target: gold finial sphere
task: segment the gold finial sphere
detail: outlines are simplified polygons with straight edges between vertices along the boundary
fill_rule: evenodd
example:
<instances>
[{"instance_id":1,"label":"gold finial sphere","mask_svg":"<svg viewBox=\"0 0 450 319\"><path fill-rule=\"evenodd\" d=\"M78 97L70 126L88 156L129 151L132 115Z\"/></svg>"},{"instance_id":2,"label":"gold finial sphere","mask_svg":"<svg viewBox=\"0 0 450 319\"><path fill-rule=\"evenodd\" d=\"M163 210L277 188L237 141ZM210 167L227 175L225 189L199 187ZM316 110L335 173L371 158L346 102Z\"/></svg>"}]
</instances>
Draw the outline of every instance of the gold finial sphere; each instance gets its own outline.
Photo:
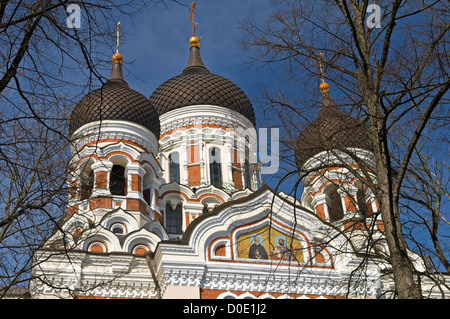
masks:
<instances>
[{"instance_id":1,"label":"gold finial sphere","mask_svg":"<svg viewBox=\"0 0 450 319\"><path fill-rule=\"evenodd\" d=\"M123 58L122 55L118 52L116 52L112 57L112 62L115 63L121 63L123 62Z\"/></svg>"},{"instance_id":2,"label":"gold finial sphere","mask_svg":"<svg viewBox=\"0 0 450 319\"><path fill-rule=\"evenodd\" d=\"M320 84L319 89L321 93L325 93L329 91L329 86L322 78L322 83Z\"/></svg>"},{"instance_id":3,"label":"gold finial sphere","mask_svg":"<svg viewBox=\"0 0 450 319\"><path fill-rule=\"evenodd\" d=\"M189 43L191 47L196 46L198 47L200 44L200 40L197 36L193 36L189 39Z\"/></svg>"}]
</instances>

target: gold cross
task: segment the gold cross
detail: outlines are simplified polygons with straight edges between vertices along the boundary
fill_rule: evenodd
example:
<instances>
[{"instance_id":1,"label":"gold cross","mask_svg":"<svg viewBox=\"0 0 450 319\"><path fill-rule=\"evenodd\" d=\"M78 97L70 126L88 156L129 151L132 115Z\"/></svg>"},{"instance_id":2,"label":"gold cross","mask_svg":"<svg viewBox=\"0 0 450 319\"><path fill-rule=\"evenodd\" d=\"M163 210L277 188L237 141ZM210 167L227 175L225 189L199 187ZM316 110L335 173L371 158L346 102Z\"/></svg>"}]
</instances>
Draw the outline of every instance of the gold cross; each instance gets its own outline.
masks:
<instances>
[{"instance_id":1,"label":"gold cross","mask_svg":"<svg viewBox=\"0 0 450 319\"><path fill-rule=\"evenodd\" d=\"M318 63L319 67L322 80L324 80L324 73L322 67L322 62L324 54L325 53L319 53L318 56L319 54Z\"/></svg>"},{"instance_id":2,"label":"gold cross","mask_svg":"<svg viewBox=\"0 0 450 319\"><path fill-rule=\"evenodd\" d=\"M117 48L116 53L120 52L119 51L119 32L120 22L118 22L117 27L117 33L116 38Z\"/></svg>"},{"instance_id":3,"label":"gold cross","mask_svg":"<svg viewBox=\"0 0 450 319\"><path fill-rule=\"evenodd\" d=\"M190 15L190 19L188 20L192 21L193 32L193 36L195 36L196 27L194 19L194 12L195 6L195 2L192 2L191 6Z\"/></svg>"}]
</instances>

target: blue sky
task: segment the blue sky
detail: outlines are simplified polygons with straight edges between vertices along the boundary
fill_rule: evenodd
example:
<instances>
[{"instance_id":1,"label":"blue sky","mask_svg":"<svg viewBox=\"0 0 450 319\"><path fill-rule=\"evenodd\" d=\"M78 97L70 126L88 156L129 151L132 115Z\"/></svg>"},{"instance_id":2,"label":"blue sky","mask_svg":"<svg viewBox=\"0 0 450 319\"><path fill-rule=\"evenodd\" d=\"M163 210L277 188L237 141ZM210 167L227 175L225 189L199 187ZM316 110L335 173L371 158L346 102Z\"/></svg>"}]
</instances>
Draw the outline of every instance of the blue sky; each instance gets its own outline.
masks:
<instances>
[{"instance_id":1,"label":"blue sky","mask_svg":"<svg viewBox=\"0 0 450 319\"><path fill-rule=\"evenodd\" d=\"M130 74L126 73L127 80L132 87L146 96L150 95L158 86L168 79L181 73L187 63L189 55L189 47L188 40L192 33L192 26L189 20L189 9L192 1L180 1L184 6L167 1L168 8L161 4L150 7L150 12L144 12L135 16L132 22L125 17L120 20L125 39L121 39L119 50L124 57L124 63ZM260 74L255 70L248 70L244 65L249 59L239 46L239 42L244 36L237 28L239 23L247 16L262 22L271 11L269 0L247 0L243 1L231 0L196 0L195 19L197 26L196 34L201 40L200 48L204 63L212 73L219 74L233 81L250 96L255 88L255 84L260 78Z\"/></svg>"},{"instance_id":2,"label":"blue sky","mask_svg":"<svg viewBox=\"0 0 450 319\"><path fill-rule=\"evenodd\" d=\"M131 19L125 16L120 19L121 24L120 51L124 58L125 76L130 87L149 97L158 86L170 78L180 74L186 66L189 56L189 45L188 41L192 34L192 24L189 20L189 11L192 1L179 1L186 6L167 1L167 7L161 4L149 7L149 10L136 15ZM270 0L247 0L243 1L231 0L197 0L195 10L196 34L201 40L200 47L202 58L210 72L224 76L239 86L248 96L253 103L258 123L262 123L262 118L254 99L257 94L257 86L261 81L275 83L275 78L271 69L265 69L249 68L247 64L250 60L249 53L244 51L238 43L246 37L238 28L240 22L248 17L259 24L263 24L272 11ZM267 175L262 177L264 182L275 188L277 179L272 176ZM111 52L115 51L115 44L111 44Z\"/></svg>"}]
</instances>

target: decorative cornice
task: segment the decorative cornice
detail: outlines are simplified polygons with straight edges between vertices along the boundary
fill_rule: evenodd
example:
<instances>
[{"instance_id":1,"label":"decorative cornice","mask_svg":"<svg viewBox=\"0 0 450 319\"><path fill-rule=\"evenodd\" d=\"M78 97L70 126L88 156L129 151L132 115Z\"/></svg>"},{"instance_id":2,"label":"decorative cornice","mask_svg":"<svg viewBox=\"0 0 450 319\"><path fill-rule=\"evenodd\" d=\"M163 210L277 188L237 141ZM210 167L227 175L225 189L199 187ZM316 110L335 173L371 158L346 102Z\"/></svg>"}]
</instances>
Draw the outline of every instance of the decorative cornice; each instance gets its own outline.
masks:
<instances>
[{"instance_id":1,"label":"decorative cornice","mask_svg":"<svg viewBox=\"0 0 450 319\"><path fill-rule=\"evenodd\" d=\"M142 298L147 299L156 297L156 287L148 267L145 257L137 257L133 255L120 253L100 254L91 254L79 251L55 255L54 251L42 251L38 254L46 261L33 269L33 275L42 280L35 280L30 287L32 296L47 298L71 298L84 297L99 298L103 297L114 298Z\"/></svg>"},{"instance_id":2,"label":"decorative cornice","mask_svg":"<svg viewBox=\"0 0 450 319\"><path fill-rule=\"evenodd\" d=\"M90 143L105 140L122 140L129 141L141 146L143 152L147 151L157 155L158 149L158 140L154 134L148 129L141 125L129 121L109 120L100 121L92 122L82 126L72 135L73 139L71 146L72 155L81 150L86 145Z\"/></svg>"},{"instance_id":3,"label":"decorative cornice","mask_svg":"<svg viewBox=\"0 0 450 319\"><path fill-rule=\"evenodd\" d=\"M174 130L178 128L185 127L208 124L211 125L215 125L231 129L242 130L244 131L250 128L254 128L253 124L244 116L239 113L223 107L210 105L194 105L172 110L160 116L161 128L161 136L166 133Z\"/></svg>"},{"instance_id":4,"label":"decorative cornice","mask_svg":"<svg viewBox=\"0 0 450 319\"><path fill-rule=\"evenodd\" d=\"M209 262L207 266L200 264L187 263L183 265L178 262L164 262L164 286L196 286L202 289L239 291L246 292L266 292L283 294L337 296L363 296L367 298L376 298L380 293L380 285L378 271L374 268L371 273L367 273L364 281L349 286L350 274L345 272L332 271L328 270L294 269L290 267L275 267L256 265L250 267L228 264L218 264Z\"/></svg>"},{"instance_id":5,"label":"decorative cornice","mask_svg":"<svg viewBox=\"0 0 450 319\"><path fill-rule=\"evenodd\" d=\"M316 175L318 170L325 169L331 167L341 167L345 168L346 166L358 164L355 160L354 157L358 158L358 160L365 164L366 167L371 168L376 167L374 160L372 152L367 150L356 148L348 148L345 152L341 150L325 151L319 153L308 159L302 167L301 170L308 173L307 177L304 178L304 183L308 183L310 179Z\"/></svg>"}]
</instances>

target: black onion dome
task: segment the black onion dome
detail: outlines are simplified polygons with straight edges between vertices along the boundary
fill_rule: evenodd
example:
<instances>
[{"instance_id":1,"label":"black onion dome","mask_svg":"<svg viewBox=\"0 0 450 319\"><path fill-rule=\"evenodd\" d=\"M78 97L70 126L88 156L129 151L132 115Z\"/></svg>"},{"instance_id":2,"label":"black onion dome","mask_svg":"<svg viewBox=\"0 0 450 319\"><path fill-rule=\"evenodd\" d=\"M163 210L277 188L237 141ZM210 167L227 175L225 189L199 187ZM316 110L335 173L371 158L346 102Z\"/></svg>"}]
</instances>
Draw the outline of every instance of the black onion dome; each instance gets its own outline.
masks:
<instances>
[{"instance_id":1,"label":"black onion dome","mask_svg":"<svg viewBox=\"0 0 450 319\"><path fill-rule=\"evenodd\" d=\"M145 96L129 87L123 76L121 63L113 63L112 71L109 78L102 87L91 92L81 99L72 112L69 125L70 134L72 134L79 128L88 123L103 120L123 120L133 122L141 125L147 128L159 139L160 131L160 125L159 118L154 108Z\"/></svg>"},{"instance_id":2,"label":"black onion dome","mask_svg":"<svg viewBox=\"0 0 450 319\"><path fill-rule=\"evenodd\" d=\"M298 138L295 152L296 164L299 171L307 161L315 155L323 151L340 150L344 150L348 148L356 148L368 150L372 150L368 127L363 123L357 119L341 112L332 100L328 91L322 93L322 105L320 110L316 119L308 125Z\"/></svg>"},{"instance_id":3,"label":"black onion dome","mask_svg":"<svg viewBox=\"0 0 450 319\"><path fill-rule=\"evenodd\" d=\"M152 94L149 99L151 103L156 109L159 116L169 111L187 106L196 105L212 105L224 107L237 112L244 116L256 126L254 110L250 101L244 92L235 84L231 81L221 76L210 73L203 63L198 46L191 46L189 60L187 66L181 74L170 79L159 86Z\"/></svg>"}]
</instances>

